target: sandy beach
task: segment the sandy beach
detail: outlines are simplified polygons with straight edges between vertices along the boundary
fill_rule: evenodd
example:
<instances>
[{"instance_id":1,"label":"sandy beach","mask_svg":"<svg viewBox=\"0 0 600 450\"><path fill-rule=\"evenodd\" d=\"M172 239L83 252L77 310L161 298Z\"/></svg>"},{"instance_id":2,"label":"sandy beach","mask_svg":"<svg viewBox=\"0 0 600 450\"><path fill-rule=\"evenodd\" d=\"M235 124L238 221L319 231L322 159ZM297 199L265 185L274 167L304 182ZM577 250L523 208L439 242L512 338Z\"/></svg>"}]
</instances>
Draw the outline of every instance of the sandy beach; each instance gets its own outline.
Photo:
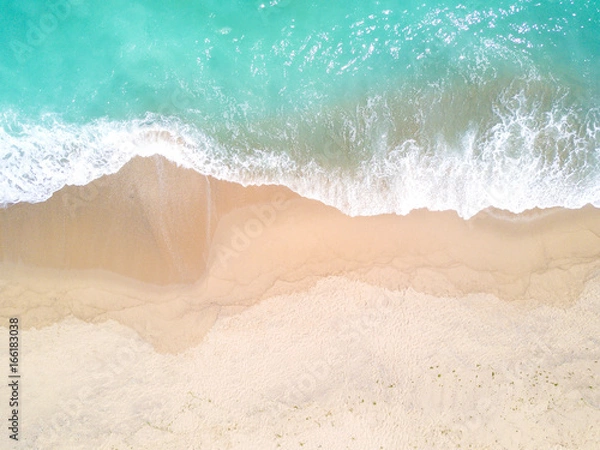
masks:
<instances>
[{"instance_id":1,"label":"sandy beach","mask_svg":"<svg viewBox=\"0 0 600 450\"><path fill-rule=\"evenodd\" d=\"M243 186L203 176L159 157L135 158L116 174L103 177L85 186L67 186L44 203L12 205L0 211L0 316L20 318L24 347L22 372L26 373L22 448L562 448L593 449L600 439L600 210L593 207L529 211L519 215L489 210L465 221L452 212L414 211L406 216L348 217L335 209L279 186Z\"/></svg>"}]
</instances>

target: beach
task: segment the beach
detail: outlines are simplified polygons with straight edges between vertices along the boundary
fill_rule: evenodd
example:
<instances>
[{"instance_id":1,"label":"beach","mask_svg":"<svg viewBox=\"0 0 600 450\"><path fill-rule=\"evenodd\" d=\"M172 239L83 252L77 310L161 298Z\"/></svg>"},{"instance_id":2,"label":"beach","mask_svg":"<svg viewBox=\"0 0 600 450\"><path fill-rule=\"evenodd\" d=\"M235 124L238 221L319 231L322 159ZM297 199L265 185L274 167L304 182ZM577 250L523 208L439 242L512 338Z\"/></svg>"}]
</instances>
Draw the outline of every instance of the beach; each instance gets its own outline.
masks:
<instances>
[{"instance_id":1,"label":"beach","mask_svg":"<svg viewBox=\"0 0 600 450\"><path fill-rule=\"evenodd\" d=\"M597 450L600 439L600 11L594 2L507 0L472 2L274 0L236 2L33 0L3 3L0 19L0 258L0 357L5 375L0 385L1 450L330 449L468 449Z\"/></svg>"},{"instance_id":2,"label":"beach","mask_svg":"<svg viewBox=\"0 0 600 450\"><path fill-rule=\"evenodd\" d=\"M116 174L104 176L84 186L68 186L41 203L12 205L0 211L1 316L19 318L22 333L24 386L23 448L321 448L544 448L593 448L600 439L600 278L600 212L597 208L533 210L518 214L489 209L466 221L452 211L352 217L319 202L302 197L283 186L246 186L208 177L156 156L131 160Z\"/></svg>"}]
</instances>

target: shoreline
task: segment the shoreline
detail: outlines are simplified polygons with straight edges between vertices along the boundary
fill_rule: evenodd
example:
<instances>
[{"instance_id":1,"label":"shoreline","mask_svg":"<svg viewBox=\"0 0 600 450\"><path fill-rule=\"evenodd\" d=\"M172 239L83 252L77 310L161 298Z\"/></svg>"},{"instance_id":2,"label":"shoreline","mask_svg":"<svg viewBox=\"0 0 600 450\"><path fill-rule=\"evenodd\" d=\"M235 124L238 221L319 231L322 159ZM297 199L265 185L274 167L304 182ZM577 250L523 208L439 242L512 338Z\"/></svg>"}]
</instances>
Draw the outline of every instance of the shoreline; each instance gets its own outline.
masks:
<instances>
[{"instance_id":1,"label":"shoreline","mask_svg":"<svg viewBox=\"0 0 600 450\"><path fill-rule=\"evenodd\" d=\"M600 435L600 339L600 279L591 280L578 302L567 309L542 305L523 307L522 303L501 301L493 296L472 294L462 298L440 298L412 291L391 291L342 277L328 277L304 292L270 298L231 317L219 317L201 344L177 355L160 353L129 328L110 319L93 325L71 317L51 326L23 331L24 354L22 368L28 401L24 405L22 442L29 448L153 448L194 447L245 449L284 448L442 448L540 448L595 449Z\"/></svg>"},{"instance_id":2,"label":"shoreline","mask_svg":"<svg viewBox=\"0 0 600 450\"><path fill-rule=\"evenodd\" d=\"M113 319L131 328L160 352L179 352L198 344L218 317L238 312L266 298L307 291L320 280L334 275L395 291L411 290L438 297L463 297L470 294L490 294L502 300L567 307L577 300L587 279L600 267L600 210L590 206L577 210L559 209L527 212L519 215L490 210L465 221L452 212L414 211L405 216L350 217L317 201L306 199L281 186L243 186L206 177L188 169L179 168L161 157L132 159L118 174L106 176L84 187L66 187L42 204L16 204L0 211L0 284L4 300L0 316L22 315L25 327L45 327L70 316L93 323Z\"/></svg>"}]
</instances>

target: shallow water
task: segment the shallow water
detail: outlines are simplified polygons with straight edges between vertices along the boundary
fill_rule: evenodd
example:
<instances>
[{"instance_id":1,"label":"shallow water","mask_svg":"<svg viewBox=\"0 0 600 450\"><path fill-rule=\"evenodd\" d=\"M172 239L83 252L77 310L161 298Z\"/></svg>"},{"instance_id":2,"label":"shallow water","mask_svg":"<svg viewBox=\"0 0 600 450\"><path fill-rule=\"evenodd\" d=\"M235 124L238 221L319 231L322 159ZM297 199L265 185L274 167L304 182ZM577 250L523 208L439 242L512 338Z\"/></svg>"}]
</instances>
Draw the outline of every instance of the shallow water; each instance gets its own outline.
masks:
<instances>
[{"instance_id":1,"label":"shallow water","mask_svg":"<svg viewBox=\"0 0 600 450\"><path fill-rule=\"evenodd\" d=\"M0 204L42 201L66 184L84 184L104 174L114 172L135 155L159 154L202 173L245 184L281 183L308 197L319 199L352 215L408 212L413 209L452 210L467 218L490 206L517 212L536 207L600 205L600 10L595 2L531 1L458 2L316 1L157 2L58 0L47 2L3 2L0 26L0 135Z\"/></svg>"}]
</instances>

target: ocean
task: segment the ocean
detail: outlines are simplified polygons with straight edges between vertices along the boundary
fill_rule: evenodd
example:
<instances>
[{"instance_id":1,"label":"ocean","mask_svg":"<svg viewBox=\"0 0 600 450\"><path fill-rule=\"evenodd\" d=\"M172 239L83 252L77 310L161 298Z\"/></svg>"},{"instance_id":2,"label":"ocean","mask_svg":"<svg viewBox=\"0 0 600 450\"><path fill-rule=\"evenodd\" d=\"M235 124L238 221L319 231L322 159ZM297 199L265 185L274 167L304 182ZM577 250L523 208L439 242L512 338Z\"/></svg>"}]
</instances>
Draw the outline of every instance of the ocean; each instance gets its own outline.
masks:
<instances>
[{"instance_id":1,"label":"ocean","mask_svg":"<svg viewBox=\"0 0 600 450\"><path fill-rule=\"evenodd\" d=\"M466 219L489 206L517 213L534 208L600 206L600 7L596 1L505 0L481 1L301 1L294 0L202 1L32 0L25 2L0 0L0 205L44 201L65 185L84 185L105 174L115 173L134 156L159 154L197 172L246 185L279 184L352 215L405 214L415 209L453 210Z\"/></svg>"}]
</instances>

